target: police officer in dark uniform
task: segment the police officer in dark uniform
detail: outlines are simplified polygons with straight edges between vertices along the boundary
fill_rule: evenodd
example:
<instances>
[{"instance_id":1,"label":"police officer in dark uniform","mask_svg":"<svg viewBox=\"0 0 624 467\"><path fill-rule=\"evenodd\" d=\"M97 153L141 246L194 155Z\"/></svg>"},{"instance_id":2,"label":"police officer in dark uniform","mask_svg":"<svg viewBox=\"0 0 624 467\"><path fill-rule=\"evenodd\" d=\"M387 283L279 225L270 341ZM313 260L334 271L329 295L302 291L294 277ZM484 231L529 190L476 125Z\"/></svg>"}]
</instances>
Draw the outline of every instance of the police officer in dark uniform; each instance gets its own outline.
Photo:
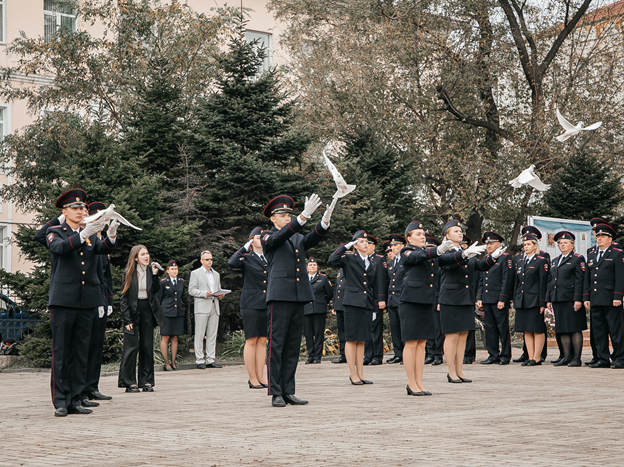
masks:
<instances>
[{"instance_id":1,"label":"police officer in dark uniform","mask_svg":"<svg viewBox=\"0 0 624 467\"><path fill-rule=\"evenodd\" d=\"M175 260L169 260L166 267L166 271L167 277L161 279L157 298L166 321L164 326L160 328L161 340L160 346L165 366L165 371L174 371L178 370L175 361L177 356L178 344L178 336L184 334L185 307L184 302L184 294L186 286L185 282L182 278L178 277L178 266ZM171 347L171 364L168 357L169 346Z\"/></svg>"},{"instance_id":2,"label":"police officer in dark uniform","mask_svg":"<svg viewBox=\"0 0 624 467\"><path fill-rule=\"evenodd\" d=\"M471 364L475 361L476 357L476 345L475 330L469 330L466 340L466 344L464 356L463 360L463 364ZM460 245L462 249L466 249L470 245L472 244L472 239L464 233ZM480 274L475 274L474 279L475 283L471 285L471 291L476 299L479 277L480 279Z\"/></svg>"},{"instance_id":3,"label":"police officer in dark uniform","mask_svg":"<svg viewBox=\"0 0 624 467\"><path fill-rule=\"evenodd\" d=\"M365 343L365 347L364 364L377 365L382 364L383 354L383 312L386 307L388 284L387 275L380 272L387 269L387 264L384 257L376 253L375 249L377 242L376 238L369 234L367 236L369 249L368 252L370 260L376 265L379 272L376 277L379 294L380 305L379 309L374 311L373 315L371 331L371 336Z\"/></svg>"},{"instance_id":4,"label":"police officer in dark uniform","mask_svg":"<svg viewBox=\"0 0 624 467\"><path fill-rule=\"evenodd\" d=\"M317 245L327 235L331 215L336 203L336 197L327 208L320 223L316 225L311 232L304 236L298 233L307 221L322 203L317 195L313 194L306 200L303 212L291 221L291 213L294 207L294 200L288 196L282 195L270 200L264 210L264 215L270 218L274 226L270 231L263 232L261 239L263 250L269 266L267 299L269 330L268 363L269 387L268 394L272 396L272 406L284 408L287 404L302 405L309 402L295 397L295 374L299 356L304 315L303 311L304 305L314 299L312 288L308 278L305 266L305 250Z\"/></svg>"},{"instance_id":5,"label":"police officer in dark uniform","mask_svg":"<svg viewBox=\"0 0 624 467\"><path fill-rule=\"evenodd\" d=\"M399 310L400 294L405 270L401 264L401 258L400 251L405 245L405 239L402 235L396 234L389 234L389 244L392 249L394 258L388 262L387 272L388 274L388 285L387 306L394 352L394 356L386 361L391 364L403 362L403 354L404 342L402 338L401 325L399 314Z\"/></svg>"},{"instance_id":6,"label":"police officer in dark uniform","mask_svg":"<svg viewBox=\"0 0 624 467\"><path fill-rule=\"evenodd\" d=\"M609 368L611 356L613 362L611 367L619 369L624 368L624 344L622 322L622 299L624 295L624 255L622 250L613 246L612 239L616 237L616 231L608 224L597 224L595 228L597 248L588 255L584 281L584 301L585 307L590 309L592 326L598 358L598 362L588 365L592 368ZM609 336L613 347L613 354L609 355Z\"/></svg>"},{"instance_id":7,"label":"police officer in dark uniform","mask_svg":"<svg viewBox=\"0 0 624 467\"><path fill-rule=\"evenodd\" d=\"M502 365L509 364L511 359L511 343L509 327L509 293L510 283L513 279L512 261L510 255L503 253L495 265L487 271L481 272L477 296L477 307L484 311L485 346L490 356L480 364L491 364L498 363ZM487 253L491 253L500 247L504 239L494 231L488 231L483 234L481 241L487 245Z\"/></svg>"},{"instance_id":8,"label":"police officer in dark uniform","mask_svg":"<svg viewBox=\"0 0 624 467\"><path fill-rule=\"evenodd\" d=\"M386 263L389 264L395 257L395 255L392 249L391 242L390 240L386 240L382 245L383 250L386 255Z\"/></svg>"},{"instance_id":9,"label":"police officer in dark uniform","mask_svg":"<svg viewBox=\"0 0 624 467\"><path fill-rule=\"evenodd\" d=\"M434 287L436 300L434 310L434 317L436 333L436 337L433 339L428 339L426 346L426 355L425 364L431 364L435 366L439 365L443 363L443 353L444 335L441 331L440 318L437 299L438 299L439 289L439 269L438 258L431 259L433 260L435 266L434 271L435 276ZM425 232L426 241L425 248L431 248L439 246L440 242L429 233Z\"/></svg>"},{"instance_id":10,"label":"police officer in dark uniform","mask_svg":"<svg viewBox=\"0 0 624 467\"><path fill-rule=\"evenodd\" d=\"M334 288L334 294L332 302L332 312L336 317L338 335L340 347L340 356L332 362L337 364L346 363L345 348L346 342L345 338L344 315L343 297L344 295L344 273L342 267L337 271L336 284Z\"/></svg>"},{"instance_id":11,"label":"police officer in dark uniform","mask_svg":"<svg viewBox=\"0 0 624 467\"><path fill-rule=\"evenodd\" d=\"M109 227L108 235L105 240L98 239L97 234L107 223L101 218L81 229L80 225L87 213L86 205L87 195L83 189L72 189L61 195L56 202L56 207L61 209L65 217L65 223L47 228L46 240L51 259L50 292L49 300L52 334L52 355L51 388L53 403L56 409L55 416L63 417L69 413L80 414L89 414L91 410L83 407L80 400L86 385L88 349L94 318L97 314L97 308L102 305L102 298L98 272L99 263L95 259L97 255L104 255L113 250L116 237L117 222L113 221Z\"/></svg>"},{"instance_id":12,"label":"police officer in dark uniform","mask_svg":"<svg viewBox=\"0 0 624 467\"><path fill-rule=\"evenodd\" d=\"M333 288L327 276L318 272L318 264L314 258L309 257L307 266L308 274L314 295L314 300L304 306L304 332L308 354L307 364L313 363L320 364L323 350L324 339L324 335L328 302L333 298Z\"/></svg>"}]
</instances>

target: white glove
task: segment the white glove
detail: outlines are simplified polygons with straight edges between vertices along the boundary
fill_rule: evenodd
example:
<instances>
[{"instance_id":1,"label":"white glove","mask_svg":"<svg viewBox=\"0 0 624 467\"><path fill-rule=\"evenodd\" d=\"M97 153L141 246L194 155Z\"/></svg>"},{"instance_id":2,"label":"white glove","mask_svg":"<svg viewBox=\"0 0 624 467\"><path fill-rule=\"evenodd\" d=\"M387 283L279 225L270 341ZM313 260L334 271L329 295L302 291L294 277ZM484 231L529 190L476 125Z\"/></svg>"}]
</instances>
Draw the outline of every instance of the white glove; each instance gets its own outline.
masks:
<instances>
[{"instance_id":1,"label":"white glove","mask_svg":"<svg viewBox=\"0 0 624 467\"><path fill-rule=\"evenodd\" d=\"M476 241L475 243L463 251L463 256L468 259L469 259L475 256L482 254L486 251L486 245L478 246Z\"/></svg>"},{"instance_id":2,"label":"white glove","mask_svg":"<svg viewBox=\"0 0 624 467\"><path fill-rule=\"evenodd\" d=\"M66 218L64 214L62 214L56 218L59 220L60 224L63 224L65 222Z\"/></svg>"},{"instance_id":3,"label":"white glove","mask_svg":"<svg viewBox=\"0 0 624 467\"><path fill-rule=\"evenodd\" d=\"M441 255L451 250L454 246L453 242L448 239L444 239L442 243L437 247L437 251L438 255Z\"/></svg>"},{"instance_id":4,"label":"white glove","mask_svg":"<svg viewBox=\"0 0 624 467\"><path fill-rule=\"evenodd\" d=\"M99 306L98 309L99 318L103 318L105 313L105 307L103 306Z\"/></svg>"},{"instance_id":5,"label":"white glove","mask_svg":"<svg viewBox=\"0 0 624 467\"><path fill-rule=\"evenodd\" d=\"M337 202L337 198L334 198L331 204L326 206L326 209L324 213L322 218L322 222L326 225L329 225L330 223L331 216Z\"/></svg>"},{"instance_id":6,"label":"white glove","mask_svg":"<svg viewBox=\"0 0 624 467\"><path fill-rule=\"evenodd\" d=\"M82 240L86 240L91 236L102 230L106 224L106 221L101 218L93 222L87 223L83 231L80 232L80 237L81 235Z\"/></svg>"},{"instance_id":7,"label":"white glove","mask_svg":"<svg viewBox=\"0 0 624 467\"><path fill-rule=\"evenodd\" d=\"M250 247L253 242L253 238L249 240L244 246L245 250L248 251L249 251Z\"/></svg>"},{"instance_id":8,"label":"white glove","mask_svg":"<svg viewBox=\"0 0 624 467\"><path fill-rule=\"evenodd\" d=\"M304 218L309 219L316 210L320 207L322 203L318 195L313 193L309 198L307 196L305 199L304 209L301 214Z\"/></svg>"},{"instance_id":9,"label":"white glove","mask_svg":"<svg viewBox=\"0 0 624 467\"><path fill-rule=\"evenodd\" d=\"M491 252L491 257L495 259L498 259L506 250L508 248L503 245L502 244L499 248L492 253Z\"/></svg>"},{"instance_id":10,"label":"white glove","mask_svg":"<svg viewBox=\"0 0 624 467\"><path fill-rule=\"evenodd\" d=\"M109 224L108 226L107 233L107 237L110 238L115 238L117 229L120 223L117 219L112 219Z\"/></svg>"},{"instance_id":11,"label":"white glove","mask_svg":"<svg viewBox=\"0 0 624 467\"><path fill-rule=\"evenodd\" d=\"M352 248L357 242L358 241L352 241L346 244L346 249L348 250Z\"/></svg>"},{"instance_id":12,"label":"white glove","mask_svg":"<svg viewBox=\"0 0 624 467\"><path fill-rule=\"evenodd\" d=\"M108 306L107 309L107 316L110 316L113 312L113 308L112 306Z\"/></svg>"}]
</instances>

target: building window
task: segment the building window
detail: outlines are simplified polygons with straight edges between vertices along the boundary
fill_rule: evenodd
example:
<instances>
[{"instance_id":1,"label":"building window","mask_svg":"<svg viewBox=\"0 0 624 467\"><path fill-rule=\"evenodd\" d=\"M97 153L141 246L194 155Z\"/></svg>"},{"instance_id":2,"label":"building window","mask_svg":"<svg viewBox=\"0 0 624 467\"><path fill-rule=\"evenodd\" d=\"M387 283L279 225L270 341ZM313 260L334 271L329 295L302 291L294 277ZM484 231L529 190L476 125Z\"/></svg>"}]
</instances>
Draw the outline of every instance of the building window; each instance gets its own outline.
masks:
<instances>
[{"instance_id":1,"label":"building window","mask_svg":"<svg viewBox=\"0 0 624 467\"><path fill-rule=\"evenodd\" d=\"M249 43L256 41L255 49L263 48L266 54L263 65L263 70L268 71L273 64L273 53L272 34L268 33L246 30L246 41Z\"/></svg>"},{"instance_id":2,"label":"building window","mask_svg":"<svg viewBox=\"0 0 624 467\"><path fill-rule=\"evenodd\" d=\"M73 8L67 4L67 1L51 0L44 0L44 36L45 40L49 40L55 35L59 28L66 27L73 31L77 31L78 22L77 17Z\"/></svg>"},{"instance_id":3,"label":"building window","mask_svg":"<svg viewBox=\"0 0 624 467\"><path fill-rule=\"evenodd\" d=\"M0 226L0 269L7 269L7 260L9 244L8 232L8 228L5 226Z\"/></svg>"},{"instance_id":4,"label":"building window","mask_svg":"<svg viewBox=\"0 0 624 467\"><path fill-rule=\"evenodd\" d=\"M6 5L6 0L0 0L0 43L6 43L5 31L5 27Z\"/></svg>"}]
</instances>

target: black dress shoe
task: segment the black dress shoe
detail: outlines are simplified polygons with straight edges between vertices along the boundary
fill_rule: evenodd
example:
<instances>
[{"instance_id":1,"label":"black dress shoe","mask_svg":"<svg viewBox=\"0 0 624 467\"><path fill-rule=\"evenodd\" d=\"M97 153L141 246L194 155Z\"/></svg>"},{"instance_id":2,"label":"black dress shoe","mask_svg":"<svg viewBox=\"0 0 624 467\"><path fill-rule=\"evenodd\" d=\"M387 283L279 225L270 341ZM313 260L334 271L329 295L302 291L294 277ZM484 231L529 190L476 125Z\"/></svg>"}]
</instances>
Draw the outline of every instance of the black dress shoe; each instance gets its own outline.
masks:
<instances>
[{"instance_id":1,"label":"black dress shoe","mask_svg":"<svg viewBox=\"0 0 624 467\"><path fill-rule=\"evenodd\" d=\"M489 357L485 360L480 362L480 364L488 365L498 363L500 360L497 358L491 357Z\"/></svg>"},{"instance_id":2,"label":"black dress shoe","mask_svg":"<svg viewBox=\"0 0 624 467\"><path fill-rule=\"evenodd\" d=\"M447 375L447 379L449 383L461 383L464 382L460 379L452 379L448 373Z\"/></svg>"},{"instance_id":3,"label":"black dress shoe","mask_svg":"<svg viewBox=\"0 0 624 467\"><path fill-rule=\"evenodd\" d=\"M179 371L179 368L173 363L172 362L171 366L174 371Z\"/></svg>"},{"instance_id":4,"label":"black dress shoe","mask_svg":"<svg viewBox=\"0 0 624 467\"><path fill-rule=\"evenodd\" d=\"M598 359L594 358L593 358L589 361L583 363L588 366L589 366L593 364L598 363Z\"/></svg>"},{"instance_id":5,"label":"black dress shoe","mask_svg":"<svg viewBox=\"0 0 624 467\"><path fill-rule=\"evenodd\" d=\"M417 391L417 392L411 390L411 389L408 384L406 387L407 394L413 396L422 396L426 395L425 393L421 391Z\"/></svg>"},{"instance_id":6,"label":"black dress shoe","mask_svg":"<svg viewBox=\"0 0 624 467\"><path fill-rule=\"evenodd\" d=\"M90 401L89 399L85 399L81 400L82 407L96 407L100 405L99 403L94 401Z\"/></svg>"},{"instance_id":7,"label":"black dress shoe","mask_svg":"<svg viewBox=\"0 0 624 467\"><path fill-rule=\"evenodd\" d=\"M624 369L624 363L620 362L616 362L611 365L612 370L613 369Z\"/></svg>"},{"instance_id":8,"label":"black dress shoe","mask_svg":"<svg viewBox=\"0 0 624 467\"><path fill-rule=\"evenodd\" d=\"M528 359L524 361L521 364L521 366L527 366L529 363L530 362L534 360L530 360Z\"/></svg>"},{"instance_id":9,"label":"black dress shoe","mask_svg":"<svg viewBox=\"0 0 624 467\"><path fill-rule=\"evenodd\" d=\"M126 388L125 392L130 393L136 393L140 392L138 386L134 385L131 386Z\"/></svg>"},{"instance_id":10,"label":"black dress shoe","mask_svg":"<svg viewBox=\"0 0 624 467\"><path fill-rule=\"evenodd\" d=\"M361 382L365 385L373 384L373 382L369 380L361 379Z\"/></svg>"},{"instance_id":11,"label":"black dress shoe","mask_svg":"<svg viewBox=\"0 0 624 467\"><path fill-rule=\"evenodd\" d=\"M581 367L582 365L582 363L580 359L573 359L566 365L569 367Z\"/></svg>"},{"instance_id":12,"label":"black dress shoe","mask_svg":"<svg viewBox=\"0 0 624 467\"><path fill-rule=\"evenodd\" d=\"M91 400L111 400L113 396L108 396L104 395L98 391L94 391L92 392L87 394L87 397Z\"/></svg>"},{"instance_id":13,"label":"black dress shoe","mask_svg":"<svg viewBox=\"0 0 624 467\"><path fill-rule=\"evenodd\" d=\"M464 378L460 376L457 377L463 382L461 383L472 383L472 380L467 378Z\"/></svg>"},{"instance_id":14,"label":"black dress shoe","mask_svg":"<svg viewBox=\"0 0 624 467\"><path fill-rule=\"evenodd\" d=\"M423 394L426 396L431 396L432 394L431 392L427 391L423 391Z\"/></svg>"},{"instance_id":15,"label":"black dress shoe","mask_svg":"<svg viewBox=\"0 0 624 467\"><path fill-rule=\"evenodd\" d=\"M525 366L537 366L542 365L542 360L538 361L531 359L527 362L527 365Z\"/></svg>"},{"instance_id":16,"label":"black dress shoe","mask_svg":"<svg viewBox=\"0 0 624 467\"><path fill-rule=\"evenodd\" d=\"M558 363L565 358L563 357L565 356L560 356L555 360L551 360L550 363L554 364Z\"/></svg>"},{"instance_id":17,"label":"black dress shoe","mask_svg":"<svg viewBox=\"0 0 624 467\"><path fill-rule=\"evenodd\" d=\"M347 363L346 358L344 356L340 356L340 357L332 361L332 363L337 364Z\"/></svg>"},{"instance_id":18,"label":"black dress shoe","mask_svg":"<svg viewBox=\"0 0 624 467\"><path fill-rule=\"evenodd\" d=\"M589 365L590 368L610 368L610 364L607 362L602 362L598 361L598 362Z\"/></svg>"},{"instance_id":19,"label":"black dress shoe","mask_svg":"<svg viewBox=\"0 0 624 467\"><path fill-rule=\"evenodd\" d=\"M433 356L429 356L425 358L424 364L429 365L427 364L432 364L434 362L434 358Z\"/></svg>"},{"instance_id":20,"label":"black dress shoe","mask_svg":"<svg viewBox=\"0 0 624 467\"><path fill-rule=\"evenodd\" d=\"M303 400L298 398L294 395L287 395L283 396L283 398L286 403L286 404L297 405L304 405L308 404L308 400Z\"/></svg>"},{"instance_id":21,"label":"black dress shoe","mask_svg":"<svg viewBox=\"0 0 624 467\"><path fill-rule=\"evenodd\" d=\"M369 360L364 359L363 361L363 365L370 365L371 361Z\"/></svg>"},{"instance_id":22,"label":"black dress shoe","mask_svg":"<svg viewBox=\"0 0 624 467\"><path fill-rule=\"evenodd\" d=\"M511 360L515 363L521 363L525 362L529 360L528 355L525 353L523 353L519 358Z\"/></svg>"},{"instance_id":23,"label":"black dress shoe","mask_svg":"<svg viewBox=\"0 0 624 467\"><path fill-rule=\"evenodd\" d=\"M509 365L510 363L510 361L508 360L501 360L497 363L500 365Z\"/></svg>"},{"instance_id":24,"label":"black dress shoe","mask_svg":"<svg viewBox=\"0 0 624 467\"><path fill-rule=\"evenodd\" d=\"M463 364L472 364L474 360L470 357L465 357L463 360Z\"/></svg>"},{"instance_id":25,"label":"black dress shoe","mask_svg":"<svg viewBox=\"0 0 624 467\"><path fill-rule=\"evenodd\" d=\"M571 362L571 358L570 360L565 359L561 359L554 363L553 362L553 366L559 367L560 366L566 366Z\"/></svg>"},{"instance_id":26,"label":"black dress shoe","mask_svg":"<svg viewBox=\"0 0 624 467\"><path fill-rule=\"evenodd\" d=\"M151 384L147 383L148 384L145 384L143 388L142 387L143 392L154 392L154 390Z\"/></svg>"},{"instance_id":27,"label":"black dress shoe","mask_svg":"<svg viewBox=\"0 0 624 467\"><path fill-rule=\"evenodd\" d=\"M312 358L308 358L305 362L305 364L310 364L314 363L314 360Z\"/></svg>"},{"instance_id":28,"label":"black dress shoe","mask_svg":"<svg viewBox=\"0 0 624 467\"><path fill-rule=\"evenodd\" d=\"M254 389L262 389L265 387L261 385L253 385L248 379L248 382L249 388Z\"/></svg>"},{"instance_id":29,"label":"black dress shoe","mask_svg":"<svg viewBox=\"0 0 624 467\"><path fill-rule=\"evenodd\" d=\"M222 366L213 362L205 365L206 368L222 368Z\"/></svg>"},{"instance_id":30,"label":"black dress shoe","mask_svg":"<svg viewBox=\"0 0 624 467\"><path fill-rule=\"evenodd\" d=\"M381 365L382 363L381 359L379 359L375 358L371 360L370 365Z\"/></svg>"},{"instance_id":31,"label":"black dress shoe","mask_svg":"<svg viewBox=\"0 0 624 467\"><path fill-rule=\"evenodd\" d=\"M441 365L443 363L443 359L440 357L435 357L433 363L431 364L435 366L437 365Z\"/></svg>"},{"instance_id":32,"label":"black dress shoe","mask_svg":"<svg viewBox=\"0 0 624 467\"><path fill-rule=\"evenodd\" d=\"M204 363L200 363L196 364L197 369L206 369L206 364Z\"/></svg>"},{"instance_id":33,"label":"black dress shoe","mask_svg":"<svg viewBox=\"0 0 624 467\"><path fill-rule=\"evenodd\" d=\"M70 414L89 414L93 412L91 409L88 409L81 406L77 406L69 408L67 412Z\"/></svg>"},{"instance_id":34,"label":"black dress shoe","mask_svg":"<svg viewBox=\"0 0 624 467\"><path fill-rule=\"evenodd\" d=\"M272 399L272 406L275 407L286 407L286 404L282 396L273 396Z\"/></svg>"},{"instance_id":35,"label":"black dress shoe","mask_svg":"<svg viewBox=\"0 0 624 467\"><path fill-rule=\"evenodd\" d=\"M54 416L57 417L64 417L68 415L68 412L66 408L64 407L60 407L55 410Z\"/></svg>"},{"instance_id":36,"label":"black dress shoe","mask_svg":"<svg viewBox=\"0 0 624 467\"><path fill-rule=\"evenodd\" d=\"M168 368L165 366L164 369L164 371L174 371L172 367Z\"/></svg>"},{"instance_id":37,"label":"black dress shoe","mask_svg":"<svg viewBox=\"0 0 624 467\"><path fill-rule=\"evenodd\" d=\"M320 359L316 359L311 363L316 364L321 364L321 360Z\"/></svg>"},{"instance_id":38,"label":"black dress shoe","mask_svg":"<svg viewBox=\"0 0 624 467\"><path fill-rule=\"evenodd\" d=\"M364 383L360 380L354 382L350 376L349 379L352 385L364 385Z\"/></svg>"},{"instance_id":39,"label":"black dress shoe","mask_svg":"<svg viewBox=\"0 0 624 467\"><path fill-rule=\"evenodd\" d=\"M386 363L391 364L399 363L402 362L402 357L394 356L386 360Z\"/></svg>"}]
</instances>

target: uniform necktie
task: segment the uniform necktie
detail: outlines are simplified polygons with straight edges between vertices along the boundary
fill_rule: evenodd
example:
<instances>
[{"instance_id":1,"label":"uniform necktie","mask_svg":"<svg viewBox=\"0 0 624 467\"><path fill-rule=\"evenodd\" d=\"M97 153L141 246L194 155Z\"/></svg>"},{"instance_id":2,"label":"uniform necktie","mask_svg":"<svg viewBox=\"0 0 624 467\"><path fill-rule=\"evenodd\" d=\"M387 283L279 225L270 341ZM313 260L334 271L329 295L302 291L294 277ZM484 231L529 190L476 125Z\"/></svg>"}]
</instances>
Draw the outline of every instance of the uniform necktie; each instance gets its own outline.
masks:
<instances>
[{"instance_id":1,"label":"uniform necktie","mask_svg":"<svg viewBox=\"0 0 624 467\"><path fill-rule=\"evenodd\" d=\"M600 262L603 256L604 252L603 250L599 250L598 258L598 262Z\"/></svg>"},{"instance_id":2,"label":"uniform necktie","mask_svg":"<svg viewBox=\"0 0 624 467\"><path fill-rule=\"evenodd\" d=\"M368 257L366 257L364 261L365 263L365 270L369 268L370 262Z\"/></svg>"},{"instance_id":3,"label":"uniform necktie","mask_svg":"<svg viewBox=\"0 0 624 467\"><path fill-rule=\"evenodd\" d=\"M172 279L173 286L177 285L176 284L176 279Z\"/></svg>"},{"instance_id":4,"label":"uniform necktie","mask_svg":"<svg viewBox=\"0 0 624 467\"><path fill-rule=\"evenodd\" d=\"M266 260L263 254L261 254L260 257L263 262L266 262Z\"/></svg>"},{"instance_id":5,"label":"uniform necktie","mask_svg":"<svg viewBox=\"0 0 624 467\"><path fill-rule=\"evenodd\" d=\"M565 257L567 257L567 254L566 256L562 255L561 256L559 262L557 266L558 268L563 262Z\"/></svg>"}]
</instances>

